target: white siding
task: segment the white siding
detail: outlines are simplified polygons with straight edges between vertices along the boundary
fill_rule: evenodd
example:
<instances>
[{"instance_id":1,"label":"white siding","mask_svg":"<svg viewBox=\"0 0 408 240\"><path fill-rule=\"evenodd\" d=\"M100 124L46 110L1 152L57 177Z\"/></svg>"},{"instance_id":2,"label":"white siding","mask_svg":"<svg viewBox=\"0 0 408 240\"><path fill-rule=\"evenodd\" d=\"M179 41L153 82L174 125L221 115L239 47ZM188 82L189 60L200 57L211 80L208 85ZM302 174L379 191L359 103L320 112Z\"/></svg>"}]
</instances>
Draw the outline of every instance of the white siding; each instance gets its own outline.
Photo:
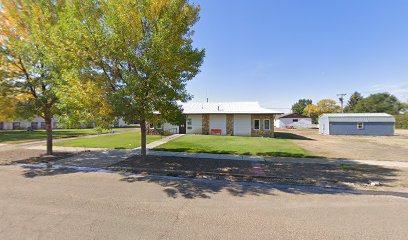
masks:
<instances>
[{"instance_id":1,"label":"white siding","mask_svg":"<svg viewBox=\"0 0 408 240\"><path fill-rule=\"evenodd\" d=\"M280 118L280 119L275 120L274 125L278 128L312 128L312 122L310 118ZM296 119L299 121L297 122L293 122L294 119Z\"/></svg>"},{"instance_id":2,"label":"white siding","mask_svg":"<svg viewBox=\"0 0 408 240\"><path fill-rule=\"evenodd\" d=\"M251 136L251 115L240 115L236 114L235 116L234 114L234 135L237 136Z\"/></svg>"},{"instance_id":3,"label":"white siding","mask_svg":"<svg viewBox=\"0 0 408 240\"><path fill-rule=\"evenodd\" d=\"M211 134L211 129L221 129L222 133L222 135L226 135L226 115L224 114L213 114L209 115L209 122L210 132Z\"/></svg>"},{"instance_id":4,"label":"white siding","mask_svg":"<svg viewBox=\"0 0 408 240\"><path fill-rule=\"evenodd\" d=\"M163 126L163 131L167 131L173 134L179 133L179 126L170 124L171 123L164 123Z\"/></svg>"},{"instance_id":5,"label":"white siding","mask_svg":"<svg viewBox=\"0 0 408 240\"><path fill-rule=\"evenodd\" d=\"M192 119L191 120L192 125L190 126L186 124L186 133L189 134L202 134L202 115L198 114L196 115L187 115L187 121L188 123L188 119Z\"/></svg>"}]
</instances>

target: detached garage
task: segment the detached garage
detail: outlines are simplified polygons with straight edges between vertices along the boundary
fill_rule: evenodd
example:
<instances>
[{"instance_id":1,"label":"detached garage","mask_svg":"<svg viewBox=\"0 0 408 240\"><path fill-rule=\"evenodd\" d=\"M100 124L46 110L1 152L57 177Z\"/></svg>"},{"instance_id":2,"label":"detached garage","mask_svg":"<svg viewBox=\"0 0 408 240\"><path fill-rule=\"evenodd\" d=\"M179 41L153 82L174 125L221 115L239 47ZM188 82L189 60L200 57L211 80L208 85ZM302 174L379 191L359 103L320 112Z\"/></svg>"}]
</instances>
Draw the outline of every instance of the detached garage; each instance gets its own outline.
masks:
<instances>
[{"instance_id":1,"label":"detached garage","mask_svg":"<svg viewBox=\"0 0 408 240\"><path fill-rule=\"evenodd\" d=\"M323 114L319 119L319 133L327 135L360 135L383 136L389 136L394 135L394 130L395 120L393 116L385 113L337 113L335 114Z\"/></svg>"}]
</instances>

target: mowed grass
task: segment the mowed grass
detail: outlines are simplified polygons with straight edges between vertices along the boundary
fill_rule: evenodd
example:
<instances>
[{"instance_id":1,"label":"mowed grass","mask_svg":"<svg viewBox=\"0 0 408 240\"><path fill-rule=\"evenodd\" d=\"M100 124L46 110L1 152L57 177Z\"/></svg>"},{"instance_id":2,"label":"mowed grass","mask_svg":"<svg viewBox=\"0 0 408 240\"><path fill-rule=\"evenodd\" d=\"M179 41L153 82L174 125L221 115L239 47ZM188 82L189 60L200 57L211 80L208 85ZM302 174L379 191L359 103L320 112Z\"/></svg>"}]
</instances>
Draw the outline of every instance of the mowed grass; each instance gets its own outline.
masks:
<instances>
[{"instance_id":1,"label":"mowed grass","mask_svg":"<svg viewBox=\"0 0 408 240\"><path fill-rule=\"evenodd\" d=\"M33 131L21 130L0 130L0 143L9 143L9 144L33 141L38 141L46 139L47 134L45 130L37 130ZM94 135L99 134L93 129L53 129L53 136L55 139L64 138L75 137L89 135Z\"/></svg>"},{"instance_id":2,"label":"mowed grass","mask_svg":"<svg viewBox=\"0 0 408 240\"><path fill-rule=\"evenodd\" d=\"M141 136L140 132L129 132L127 133L122 133L118 134L101 136L89 138L85 138L58 142L55 143L56 146L73 147L96 148L121 149L131 149L139 147L141 144ZM147 144L157 140L161 139L161 136L153 135L147 135Z\"/></svg>"},{"instance_id":3,"label":"mowed grass","mask_svg":"<svg viewBox=\"0 0 408 240\"><path fill-rule=\"evenodd\" d=\"M242 155L265 156L299 157L312 157L313 155L309 152L301 148L289 139L266 138L250 137L226 136L191 135L186 135L161 145L153 150L162 151L173 151L178 152L201 153L232 154Z\"/></svg>"}]
</instances>

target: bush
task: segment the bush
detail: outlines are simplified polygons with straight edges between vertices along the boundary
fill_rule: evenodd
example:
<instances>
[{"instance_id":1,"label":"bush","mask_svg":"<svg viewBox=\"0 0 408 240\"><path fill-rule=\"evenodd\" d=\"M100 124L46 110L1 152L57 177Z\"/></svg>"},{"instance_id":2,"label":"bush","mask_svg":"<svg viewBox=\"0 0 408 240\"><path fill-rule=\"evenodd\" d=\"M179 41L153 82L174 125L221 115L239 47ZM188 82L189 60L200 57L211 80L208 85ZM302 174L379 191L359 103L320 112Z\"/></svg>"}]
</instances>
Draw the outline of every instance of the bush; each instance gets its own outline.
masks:
<instances>
[{"instance_id":1,"label":"bush","mask_svg":"<svg viewBox=\"0 0 408 240\"><path fill-rule=\"evenodd\" d=\"M395 128L402 129L408 129L408 113L404 113L406 114L394 115L396 121L395 124Z\"/></svg>"}]
</instances>

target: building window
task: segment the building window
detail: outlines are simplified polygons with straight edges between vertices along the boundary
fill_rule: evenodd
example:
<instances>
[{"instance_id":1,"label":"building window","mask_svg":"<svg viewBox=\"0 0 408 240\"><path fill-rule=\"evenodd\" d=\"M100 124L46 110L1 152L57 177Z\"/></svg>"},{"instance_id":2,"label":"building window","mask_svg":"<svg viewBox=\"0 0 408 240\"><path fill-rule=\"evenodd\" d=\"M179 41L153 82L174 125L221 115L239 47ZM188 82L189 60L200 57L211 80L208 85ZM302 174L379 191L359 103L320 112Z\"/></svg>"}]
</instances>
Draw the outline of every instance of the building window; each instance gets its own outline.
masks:
<instances>
[{"instance_id":1,"label":"building window","mask_svg":"<svg viewBox=\"0 0 408 240\"><path fill-rule=\"evenodd\" d=\"M188 118L190 119L187 119L186 123L187 121L187 126L192 126L192 119Z\"/></svg>"},{"instance_id":2,"label":"building window","mask_svg":"<svg viewBox=\"0 0 408 240\"><path fill-rule=\"evenodd\" d=\"M4 128L4 123L2 122L0 122L0 130L3 130Z\"/></svg>"},{"instance_id":3,"label":"building window","mask_svg":"<svg viewBox=\"0 0 408 240\"><path fill-rule=\"evenodd\" d=\"M294 119L291 121L295 122L298 122L298 119Z\"/></svg>"},{"instance_id":4,"label":"building window","mask_svg":"<svg viewBox=\"0 0 408 240\"><path fill-rule=\"evenodd\" d=\"M38 129L38 122L31 122L31 129L34 129L32 130L37 129Z\"/></svg>"},{"instance_id":5,"label":"building window","mask_svg":"<svg viewBox=\"0 0 408 240\"><path fill-rule=\"evenodd\" d=\"M153 123L149 123L149 127L150 129L154 129L154 124Z\"/></svg>"},{"instance_id":6,"label":"building window","mask_svg":"<svg viewBox=\"0 0 408 240\"><path fill-rule=\"evenodd\" d=\"M20 129L20 122L13 122L13 129Z\"/></svg>"},{"instance_id":7,"label":"building window","mask_svg":"<svg viewBox=\"0 0 408 240\"><path fill-rule=\"evenodd\" d=\"M156 125L156 129L162 129L162 124L161 123L157 123Z\"/></svg>"},{"instance_id":8,"label":"building window","mask_svg":"<svg viewBox=\"0 0 408 240\"><path fill-rule=\"evenodd\" d=\"M357 125L357 129L361 129L359 130L364 129L364 123L362 122L358 122Z\"/></svg>"},{"instance_id":9,"label":"building window","mask_svg":"<svg viewBox=\"0 0 408 240\"><path fill-rule=\"evenodd\" d=\"M254 122L254 124L253 129L256 130L260 130L260 120L259 119L255 119Z\"/></svg>"},{"instance_id":10,"label":"building window","mask_svg":"<svg viewBox=\"0 0 408 240\"><path fill-rule=\"evenodd\" d=\"M263 125L264 130L270 130L270 121L271 120L267 119L262 120L265 122L263 122L264 126Z\"/></svg>"},{"instance_id":11,"label":"building window","mask_svg":"<svg viewBox=\"0 0 408 240\"><path fill-rule=\"evenodd\" d=\"M41 122L41 129L46 129L46 125L45 122Z\"/></svg>"}]
</instances>

